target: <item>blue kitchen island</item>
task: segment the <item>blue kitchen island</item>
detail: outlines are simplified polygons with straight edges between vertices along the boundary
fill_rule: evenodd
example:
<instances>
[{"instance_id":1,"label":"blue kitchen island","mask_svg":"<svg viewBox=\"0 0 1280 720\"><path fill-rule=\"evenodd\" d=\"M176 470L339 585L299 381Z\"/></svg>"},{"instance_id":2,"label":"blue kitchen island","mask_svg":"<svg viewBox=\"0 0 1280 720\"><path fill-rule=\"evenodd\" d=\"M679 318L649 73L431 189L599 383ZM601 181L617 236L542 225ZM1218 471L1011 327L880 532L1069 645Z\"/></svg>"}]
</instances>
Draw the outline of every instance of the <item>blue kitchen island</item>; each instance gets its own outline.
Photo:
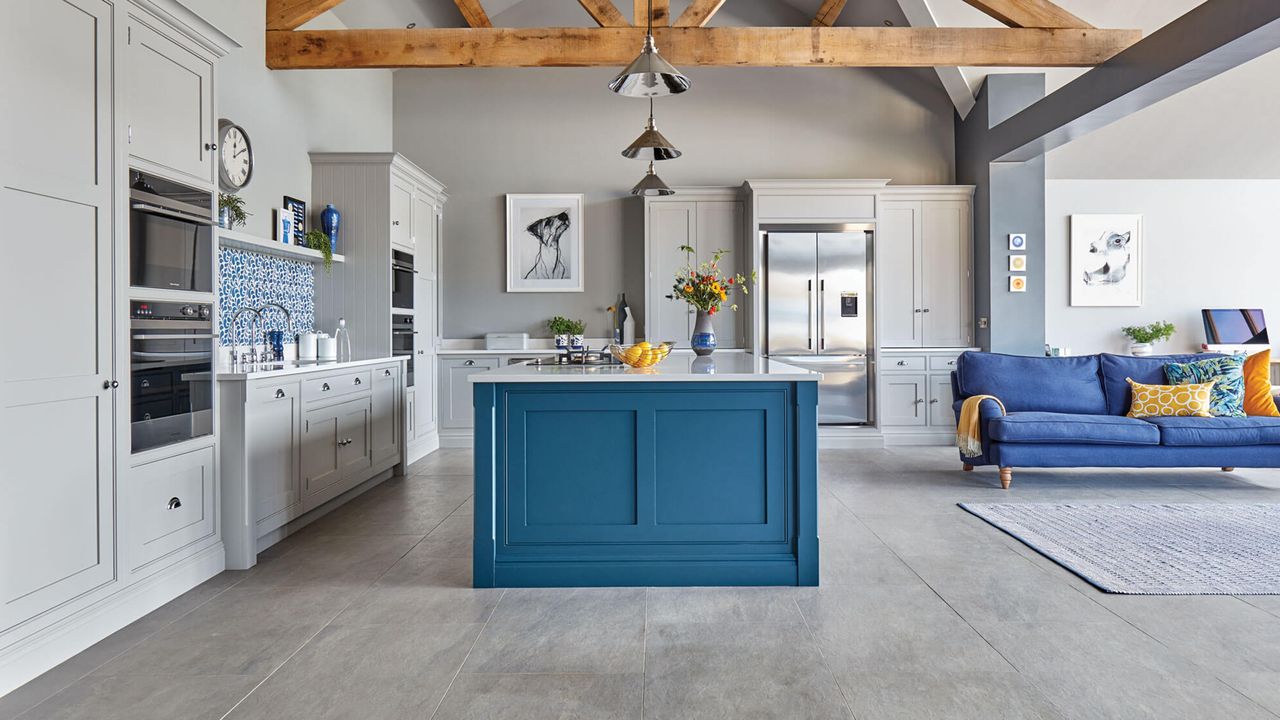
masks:
<instances>
[{"instance_id":1,"label":"blue kitchen island","mask_svg":"<svg viewBox=\"0 0 1280 720\"><path fill-rule=\"evenodd\" d=\"M472 375L475 421L474 586L481 587L615 586L818 585L817 486L817 373L743 353L721 353L709 358L673 355L655 368L642 370L619 366L515 365Z\"/></svg>"}]
</instances>

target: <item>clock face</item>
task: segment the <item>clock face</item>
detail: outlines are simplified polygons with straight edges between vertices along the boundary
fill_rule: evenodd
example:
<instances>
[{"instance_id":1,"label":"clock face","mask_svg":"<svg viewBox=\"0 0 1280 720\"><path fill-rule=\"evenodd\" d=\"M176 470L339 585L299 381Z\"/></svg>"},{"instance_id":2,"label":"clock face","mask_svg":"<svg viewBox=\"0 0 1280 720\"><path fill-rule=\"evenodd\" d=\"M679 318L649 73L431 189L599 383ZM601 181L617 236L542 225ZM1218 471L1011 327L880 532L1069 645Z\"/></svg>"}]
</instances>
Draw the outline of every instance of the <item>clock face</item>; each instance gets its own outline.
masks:
<instances>
[{"instance_id":1,"label":"clock face","mask_svg":"<svg viewBox=\"0 0 1280 720\"><path fill-rule=\"evenodd\" d=\"M245 187L252 176L253 166L252 150L246 133L237 125L229 124L224 126L219 150L220 154L220 180L227 190L233 191Z\"/></svg>"}]
</instances>

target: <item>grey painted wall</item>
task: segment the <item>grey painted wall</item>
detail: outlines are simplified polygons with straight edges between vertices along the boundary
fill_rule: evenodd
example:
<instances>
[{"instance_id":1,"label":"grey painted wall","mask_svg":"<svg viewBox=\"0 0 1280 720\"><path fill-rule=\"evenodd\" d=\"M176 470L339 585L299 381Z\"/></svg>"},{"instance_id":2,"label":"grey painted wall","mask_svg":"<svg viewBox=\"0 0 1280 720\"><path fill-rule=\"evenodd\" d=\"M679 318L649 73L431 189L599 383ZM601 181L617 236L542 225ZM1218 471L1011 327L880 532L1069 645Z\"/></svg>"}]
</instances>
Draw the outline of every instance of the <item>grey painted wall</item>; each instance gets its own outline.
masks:
<instances>
[{"instance_id":1,"label":"grey painted wall","mask_svg":"<svg viewBox=\"0 0 1280 720\"><path fill-rule=\"evenodd\" d=\"M1044 158L1021 163L990 163L995 151L988 143L989 129L1044 96L1044 76L1039 74L1006 74L989 76L977 97L977 104L964 121L956 120L956 182L976 185L974 215L974 276L976 317L988 319L988 327L977 326L976 337L979 346L990 351L1027 355L1042 355L1045 335ZM1025 232L1028 237L1028 290L1024 293L1011 293L1008 288L1008 255L1008 234Z\"/></svg>"},{"instance_id":2,"label":"grey painted wall","mask_svg":"<svg viewBox=\"0 0 1280 720\"><path fill-rule=\"evenodd\" d=\"M645 165L618 154L642 130L648 106L642 101L614 96L605 87L614 71L609 68L584 69L523 69L403 70L395 72L395 148L448 186L443 249L444 337L474 337L489 331L525 331L545 337L544 319L559 313L588 320L588 333L604 334L605 309L622 290L637 309L643 298L642 216L628 189L643 175ZM953 182L952 108L931 72L824 69L692 69L693 91L656 102L658 126L686 155L658 165L658 173L671 185L740 185L745 178L890 178L901 184ZM585 234L586 292L559 294L505 293L504 194L541 192L586 192Z\"/></svg>"},{"instance_id":3,"label":"grey painted wall","mask_svg":"<svg viewBox=\"0 0 1280 720\"><path fill-rule=\"evenodd\" d=\"M265 66L265 0L184 0L188 6L243 46L219 61L216 91L218 114L244 126L254 146L255 166L253 178L242 194L252 215L244 230L265 237L272 237L272 209L280 206L284 194L310 202L310 151L390 151L392 140L392 72L384 70L300 71L271 72ZM307 28L327 29L344 27L332 14L327 13L308 23Z\"/></svg>"}]
</instances>

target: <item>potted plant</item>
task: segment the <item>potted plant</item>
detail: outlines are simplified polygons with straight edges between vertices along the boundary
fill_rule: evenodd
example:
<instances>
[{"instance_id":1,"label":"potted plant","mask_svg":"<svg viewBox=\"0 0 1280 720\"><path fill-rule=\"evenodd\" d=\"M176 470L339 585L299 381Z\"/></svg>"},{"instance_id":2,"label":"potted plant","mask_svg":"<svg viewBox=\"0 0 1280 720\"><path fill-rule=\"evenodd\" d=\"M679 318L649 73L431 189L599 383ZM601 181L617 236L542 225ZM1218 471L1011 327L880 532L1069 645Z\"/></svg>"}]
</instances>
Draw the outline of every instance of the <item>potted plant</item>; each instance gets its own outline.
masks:
<instances>
[{"instance_id":1,"label":"potted plant","mask_svg":"<svg viewBox=\"0 0 1280 720\"><path fill-rule=\"evenodd\" d=\"M1173 336L1175 332L1175 325L1166 321L1159 321L1143 326L1128 326L1121 328L1122 333L1131 340L1130 353L1135 356L1146 356L1152 354L1154 343L1166 340Z\"/></svg>"},{"instance_id":2,"label":"potted plant","mask_svg":"<svg viewBox=\"0 0 1280 720\"><path fill-rule=\"evenodd\" d=\"M554 336L556 347L578 349L584 346L585 323L579 320L573 320L560 316L555 316L547 322L548 327Z\"/></svg>"},{"instance_id":3,"label":"potted plant","mask_svg":"<svg viewBox=\"0 0 1280 720\"><path fill-rule=\"evenodd\" d=\"M711 319L721 308L722 303L729 302L729 296L739 291L745 295L749 293L748 278L741 274L723 275L718 267L718 263L729 251L720 249L714 252L711 261L693 265L694 248L683 244L679 249L685 253L689 260L685 268L674 277L673 296L683 300L696 309L697 315L691 339L691 346L698 356L709 356L717 346L716 338ZM736 311L739 305L730 302L730 309ZM756 278L754 270L749 281L754 282Z\"/></svg>"},{"instance_id":4,"label":"potted plant","mask_svg":"<svg viewBox=\"0 0 1280 720\"><path fill-rule=\"evenodd\" d=\"M307 247L318 251L322 254L326 273L331 273L333 261L333 251L332 244L327 234L322 231L315 229L305 232L304 239Z\"/></svg>"},{"instance_id":5,"label":"potted plant","mask_svg":"<svg viewBox=\"0 0 1280 720\"><path fill-rule=\"evenodd\" d=\"M250 213L245 210L245 200L239 196L233 194L219 193L218 198L218 205L219 209L218 220L219 226L225 229L232 229L244 226Z\"/></svg>"}]
</instances>

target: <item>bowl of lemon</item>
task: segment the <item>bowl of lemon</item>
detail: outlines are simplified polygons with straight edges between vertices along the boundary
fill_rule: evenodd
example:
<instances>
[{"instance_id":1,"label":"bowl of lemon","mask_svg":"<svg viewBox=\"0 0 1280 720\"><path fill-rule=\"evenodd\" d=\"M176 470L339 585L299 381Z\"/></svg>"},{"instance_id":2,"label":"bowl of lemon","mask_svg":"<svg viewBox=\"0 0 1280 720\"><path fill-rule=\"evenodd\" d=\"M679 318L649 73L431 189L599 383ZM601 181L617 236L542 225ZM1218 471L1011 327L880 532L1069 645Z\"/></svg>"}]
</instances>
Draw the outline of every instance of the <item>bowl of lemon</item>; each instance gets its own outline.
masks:
<instances>
[{"instance_id":1,"label":"bowl of lemon","mask_svg":"<svg viewBox=\"0 0 1280 720\"><path fill-rule=\"evenodd\" d=\"M653 367L667 357L672 348L672 343L664 342L658 345L652 345L647 342L641 342L636 344L627 346L619 345L611 345L609 349L614 358L627 365L634 368L646 368Z\"/></svg>"}]
</instances>

